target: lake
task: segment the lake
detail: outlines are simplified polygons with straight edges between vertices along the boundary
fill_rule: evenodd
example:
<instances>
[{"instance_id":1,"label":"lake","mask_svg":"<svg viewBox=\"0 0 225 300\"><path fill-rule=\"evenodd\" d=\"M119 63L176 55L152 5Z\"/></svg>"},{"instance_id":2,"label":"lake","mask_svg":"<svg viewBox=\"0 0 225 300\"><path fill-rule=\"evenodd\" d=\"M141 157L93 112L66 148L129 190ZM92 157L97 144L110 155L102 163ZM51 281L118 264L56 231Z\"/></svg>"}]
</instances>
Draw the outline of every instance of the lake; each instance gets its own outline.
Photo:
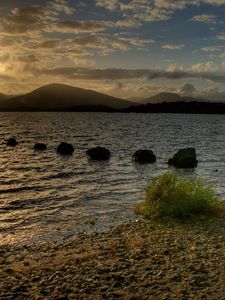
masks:
<instances>
[{"instance_id":1,"label":"lake","mask_svg":"<svg viewBox=\"0 0 225 300\"><path fill-rule=\"evenodd\" d=\"M178 170L186 177L201 176L214 186L221 200L225 200L225 115L145 114L99 113L76 113L72 112L52 113L36 113L0 113L0 162L0 244L8 244L21 245L29 243L39 243L47 241L62 241L75 238L77 233L108 230L112 225L138 218L133 213L133 207L144 198L144 191L147 184L152 178L170 169L167 164L167 160L178 150L185 147L195 147L199 162L198 167L194 170ZM157 157L157 163L150 165L138 165L132 162L132 156L135 151L144 148L153 150ZM86 154L87 149L96 146L105 146L111 151L112 156L109 162L94 162L89 160ZM74 155L69 157L57 156L56 149L61 141L72 143L75 148ZM48 150L41 152L34 152L33 147L36 142L42 142L48 144ZM5 140L13 136L20 143L14 148L6 147Z\"/></svg>"}]
</instances>

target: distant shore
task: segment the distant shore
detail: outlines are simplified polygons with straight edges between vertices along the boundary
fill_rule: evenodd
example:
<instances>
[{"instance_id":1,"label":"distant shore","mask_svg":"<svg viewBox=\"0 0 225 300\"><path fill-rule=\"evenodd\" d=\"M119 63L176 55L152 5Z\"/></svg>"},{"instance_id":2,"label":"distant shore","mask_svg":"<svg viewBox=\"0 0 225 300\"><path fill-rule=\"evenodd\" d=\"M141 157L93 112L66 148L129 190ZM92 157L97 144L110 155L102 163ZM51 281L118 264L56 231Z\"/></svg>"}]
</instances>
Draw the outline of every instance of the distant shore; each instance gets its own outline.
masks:
<instances>
[{"instance_id":1,"label":"distant shore","mask_svg":"<svg viewBox=\"0 0 225 300\"><path fill-rule=\"evenodd\" d=\"M184 114L207 114L211 115L215 114L224 115L225 113L225 102L201 102L197 101L185 102L179 101L177 102L170 102L152 103L136 105L132 105L128 107L124 108L117 108L104 105L83 105L67 107L52 108L50 109L38 107L21 107L3 108L2 109L0 105L0 112L62 112L90 112L101 113L99 112L108 113L161 113Z\"/></svg>"},{"instance_id":2,"label":"distant shore","mask_svg":"<svg viewBox=\"0 0 225 300\"><path fill-rule=\"evenodd\" d=\"M0 299L225 299L225 285L224 281L225 273L225 219L221 218L216 220L202 221L191 224L154 223L149 221L139 221L128 224L119 225L106 233L94 234L87 236L80 235L76 240L57 245L51 244L44 244L36 246L18 248L0 247Z\"/></svg>"}]
</instances>

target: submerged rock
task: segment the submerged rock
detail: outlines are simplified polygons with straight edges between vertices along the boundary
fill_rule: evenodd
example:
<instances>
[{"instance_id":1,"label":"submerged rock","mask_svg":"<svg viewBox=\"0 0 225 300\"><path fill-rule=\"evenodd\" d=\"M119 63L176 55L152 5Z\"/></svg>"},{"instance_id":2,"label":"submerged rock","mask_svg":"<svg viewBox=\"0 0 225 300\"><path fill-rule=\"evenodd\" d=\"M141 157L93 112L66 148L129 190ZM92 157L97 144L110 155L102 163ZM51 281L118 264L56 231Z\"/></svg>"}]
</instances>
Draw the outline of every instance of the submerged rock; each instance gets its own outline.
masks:
<instances>
[{"instance_id":1,"label":"submerged rock","mask_svg":"<svg viewBox=\"0 0 225 300\"><path fill-rule=\"evenodd\" d=\"M193 168L197 167L197 164L198 162L196 158L196 152L194 148L186 148L178 151L173 157L174 158L169 159L168 164L171 165L172 165L178 168Z\"/></svg>"},{"instance_id":2,"label":"submerged rock","mask_svg":"<svg viewBox=\"0 0 225 300\"><path fill-rule=\"evenodd\" d=\"M15 138L9 138L6 142L7 145L13 147L17 145L18 143Z\"/></svg>"},{"instance_id":3,"label":"submerged rock","mask_svg":"<svg viewBox=\"0 0 225 300\"><path fill-rule=\"evenodd\" d=\"M57 152L62 155L72 155L74 151L74 147L70 144L63 142L57 147Z\"/></svg>"},{"instance_id":4,"label":"submerged rock","mask_svg":"<svg viewBox=\"0 0 225 300\"><path fill-rule=\"evenodd\" d=\"M141 164L153 163L156 162L156 157L153 152L154 151L148 150L139 150L135 152L132 158L132 160Z\"/></svg>"},{"instance_id":5,"label":"submerged rock","mask_svg":"<svg viewBox=\"0 0 225 300\"><path fill-rule=\"evenodd\" d=\"M86 152L89 156L91 159L96 160L106 160L110 159L111 154L109 150L103 147L94 147L96 148L92 148L86 151Z\"/></svg>"},{"instance_id":6,"label":"submerged rock","mask_svg":"<svg viewBox=\"0 0 225 300\"><path fill-rule=\"evenodd\" d=\"M35 144L33 149L37 151L43 151L47 149L47 145L43 143L37 143Z\"/></svg>"}]
</instances>

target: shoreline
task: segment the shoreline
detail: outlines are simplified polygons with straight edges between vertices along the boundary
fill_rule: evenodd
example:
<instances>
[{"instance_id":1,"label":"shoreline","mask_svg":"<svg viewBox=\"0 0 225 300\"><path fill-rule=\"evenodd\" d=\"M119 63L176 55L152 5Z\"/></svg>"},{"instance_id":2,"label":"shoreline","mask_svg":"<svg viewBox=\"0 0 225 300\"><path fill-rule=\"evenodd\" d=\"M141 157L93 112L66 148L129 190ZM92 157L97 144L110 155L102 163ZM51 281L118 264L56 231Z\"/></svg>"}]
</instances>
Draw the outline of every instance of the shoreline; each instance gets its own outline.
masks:
<instances>
[{"instance_id":1,"label":"shoreline","mask_svg":"<svg viewBox=\"0 0 225 300\"><path fill-rule=\"evenodd\" d=\"M84 236L80 235L76 240L57 245L47 244L12 249L5 247L0 247L0 299L146 299L224 299L225 295L224 288L225 264L225 217L191 224L165 223L159 223L143 220L117 226L105 233L100 233Z\"/></svg>"}]
</instances>

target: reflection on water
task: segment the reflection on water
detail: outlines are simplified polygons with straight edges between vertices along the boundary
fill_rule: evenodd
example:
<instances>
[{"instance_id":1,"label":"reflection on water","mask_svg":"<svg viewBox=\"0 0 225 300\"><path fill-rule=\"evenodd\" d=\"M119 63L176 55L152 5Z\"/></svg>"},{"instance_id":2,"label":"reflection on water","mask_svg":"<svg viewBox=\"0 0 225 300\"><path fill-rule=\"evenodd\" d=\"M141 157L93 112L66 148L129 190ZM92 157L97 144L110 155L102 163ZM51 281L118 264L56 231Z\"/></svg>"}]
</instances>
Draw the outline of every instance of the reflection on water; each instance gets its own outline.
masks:
<instances>
[{"instance_id":1,"label":"reflection on water","mask_svg":"<svg viewBox=\"0 0 225 300\"><path fill-rule=\"evenodd\" d=\"M100 231L106 229L113 224L134 218L132 211L133 206L143 198L145 186L150 179L168 170L167 161L177 149L191 146L196 148L199 162L198 168L193 171L178 171L188 176L202 176L215 186L217 192L221 199L225 201L225 180L224 176L225 160L224 150L225 140L225 116L154 114L119 114L97 113L1 113L0 137L0 243L14 243L39 242L51 239L60 240L72 238L79 232L96 230ZM112 156L110 162L91 162L85 154L86 149L97 145L105 146L111 150ZM157 163L153 165L136 165L131 162L132 153L141 148L147 148L153 150L157 157ZM72 143L76 149L72 157L62 157L57 155L55 149L62 140ZM6 147L4 140L14 135L20 144L15 148ZM48 146L48 150L43 152L34 152L33 147L36 142L45 142Z\"/></svg>"}]
</instances>

